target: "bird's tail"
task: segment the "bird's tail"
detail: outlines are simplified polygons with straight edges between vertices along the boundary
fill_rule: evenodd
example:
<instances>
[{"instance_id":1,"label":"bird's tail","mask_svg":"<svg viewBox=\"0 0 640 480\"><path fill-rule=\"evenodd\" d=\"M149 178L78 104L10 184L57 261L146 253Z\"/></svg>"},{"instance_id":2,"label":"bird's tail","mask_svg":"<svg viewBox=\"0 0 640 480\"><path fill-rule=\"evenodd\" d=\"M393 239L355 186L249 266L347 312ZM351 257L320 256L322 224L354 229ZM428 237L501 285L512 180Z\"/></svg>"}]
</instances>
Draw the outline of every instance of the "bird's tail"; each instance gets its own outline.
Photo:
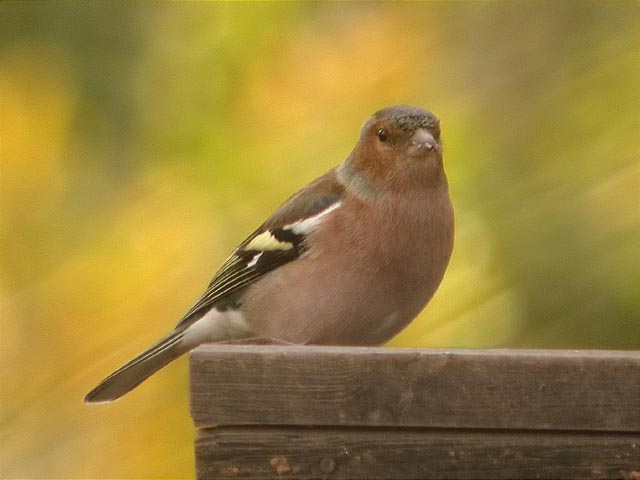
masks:
<instances>
[{"instance_id":1,"label":"bird's tail","mask_svg":"<svg viewBox=\"0 0 640 480\"><path fill-rule=\"evenodd\" d=\"M188 351L191 348L182 342L184 331L175 331L130 361L107 377L85 396L84 403L97 403L110 402L119 398L134 388L147 378L166 365Z\"/></svg>"}]
</instances>

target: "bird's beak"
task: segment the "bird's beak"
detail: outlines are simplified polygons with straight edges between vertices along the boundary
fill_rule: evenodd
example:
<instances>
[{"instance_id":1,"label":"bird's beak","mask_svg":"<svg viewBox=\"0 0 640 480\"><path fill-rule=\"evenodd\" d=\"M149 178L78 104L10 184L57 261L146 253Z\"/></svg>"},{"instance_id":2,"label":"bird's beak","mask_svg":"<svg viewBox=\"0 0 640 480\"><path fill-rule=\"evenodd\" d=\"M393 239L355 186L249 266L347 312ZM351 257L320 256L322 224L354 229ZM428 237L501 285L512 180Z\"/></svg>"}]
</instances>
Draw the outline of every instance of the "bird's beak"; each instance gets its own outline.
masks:
<instances>
[{"instance_id":1,"label":"bird's beak","mask_svg":"<svg viewBox=\"0 0 640 480\"><path fill-rule=\"evenodd\" d=\"M423 128L418 128L412 135L410 138L409 155L412 156L427 156L430 152L438 150L438 143L430 132Z\"/></svg>"}]
</instances>

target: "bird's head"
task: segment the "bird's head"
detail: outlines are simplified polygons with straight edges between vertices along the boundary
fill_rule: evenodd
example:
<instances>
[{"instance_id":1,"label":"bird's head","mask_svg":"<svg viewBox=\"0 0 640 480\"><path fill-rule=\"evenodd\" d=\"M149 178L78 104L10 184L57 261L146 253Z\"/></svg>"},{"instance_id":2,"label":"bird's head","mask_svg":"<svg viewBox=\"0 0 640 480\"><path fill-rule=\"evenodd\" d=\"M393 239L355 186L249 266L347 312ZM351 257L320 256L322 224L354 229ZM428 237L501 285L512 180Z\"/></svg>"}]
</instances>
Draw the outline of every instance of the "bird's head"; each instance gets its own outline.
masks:
<instances>
[{"instance_id":1,"label":"bird's head","mask_svg":"<svg viewBox=\"0 0 640 480\"><path fill-rule=\"evenodd\" d=\"M439 120L435 115L421 108L413 106L400 105L383 109L375 113L363 126L358 144L341 169L358 175L373 191L377 188L393 190L405 190L413 188L423 188L446 181L443 170Z\"/></svg>"},{"instance_id":2,"label":"bird's head","mask_svg":"<svg viewBox=\"0 0 640 480\"><path fill-rule=\"evenodd\" d=\"M440 130L439 121L435 115L421 108L403 105L386 108L377 112L367 121L362 130L360 142L365 143L371 149L375 150L381 156L403 157L403 159L414 158L418 160L425 160L430 157L441 157Z\"/></svg>"}]
</instances>

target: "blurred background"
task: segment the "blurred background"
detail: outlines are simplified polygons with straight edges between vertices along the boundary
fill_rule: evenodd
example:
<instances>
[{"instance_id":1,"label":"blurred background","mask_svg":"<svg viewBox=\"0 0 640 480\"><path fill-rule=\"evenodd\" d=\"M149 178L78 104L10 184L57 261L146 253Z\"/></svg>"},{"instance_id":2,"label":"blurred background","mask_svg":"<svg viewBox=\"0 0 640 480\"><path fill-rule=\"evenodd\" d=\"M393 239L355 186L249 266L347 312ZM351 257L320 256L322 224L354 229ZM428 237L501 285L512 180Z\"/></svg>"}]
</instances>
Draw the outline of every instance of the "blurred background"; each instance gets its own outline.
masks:
<instances>
[{"instance_id":1,"label":"blurred background","mask_svg":"<svg viewBox=\"0 0 640 480\"><path fill-rule=\"evenodd\" d=\"M640 337L640 4L635 2L453 3L161 3L1 2L0 11L0 477L193 477L193 430L188 413L187 360L182 358L114 405L83 406L82 398L99 380L167 332L202 291L224 258L287 196L346 157L358 138L360 126L372 112L395 103L418 104L440 116L446 149L445 160L457 217L456 247L448 273L432 304L390 345L416 347L639 349Z\"/></svg>"}]
</instances>

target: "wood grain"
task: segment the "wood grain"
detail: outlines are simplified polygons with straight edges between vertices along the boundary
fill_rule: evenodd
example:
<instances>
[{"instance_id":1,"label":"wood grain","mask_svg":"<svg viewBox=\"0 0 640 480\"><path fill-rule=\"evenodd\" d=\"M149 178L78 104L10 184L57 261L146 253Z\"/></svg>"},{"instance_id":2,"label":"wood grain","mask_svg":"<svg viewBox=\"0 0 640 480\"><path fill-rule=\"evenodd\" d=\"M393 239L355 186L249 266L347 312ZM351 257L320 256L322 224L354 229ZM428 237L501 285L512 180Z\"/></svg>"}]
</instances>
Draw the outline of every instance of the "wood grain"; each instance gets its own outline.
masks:
<instances>
[{"instance_id":1,"label":"wood grain","mask_svg":"<svg viewBox=\"0 0 640 480\"><path fill-rule=\"evenodd\" d=\"M640 434L629 434L517 431L513 432L374 428L222 427L200 430L196 445L196 470L198 479L228 478L249 479L275 478L396 479L556 479L601 478L640 479Z\"/></svg>"},{"instance_id":2,"label":"wood grain","mask_svg":"<svg viewBox=\"0 0 640 480\"><path fill-rule=\"evenodd\" d=\"M419 427L640 432L640 352L604 351L444 350L330 347L235 346L205 345L191 354L191 408L196 427L222 425L286 425Z\"/></svg>"}]
</instances>

